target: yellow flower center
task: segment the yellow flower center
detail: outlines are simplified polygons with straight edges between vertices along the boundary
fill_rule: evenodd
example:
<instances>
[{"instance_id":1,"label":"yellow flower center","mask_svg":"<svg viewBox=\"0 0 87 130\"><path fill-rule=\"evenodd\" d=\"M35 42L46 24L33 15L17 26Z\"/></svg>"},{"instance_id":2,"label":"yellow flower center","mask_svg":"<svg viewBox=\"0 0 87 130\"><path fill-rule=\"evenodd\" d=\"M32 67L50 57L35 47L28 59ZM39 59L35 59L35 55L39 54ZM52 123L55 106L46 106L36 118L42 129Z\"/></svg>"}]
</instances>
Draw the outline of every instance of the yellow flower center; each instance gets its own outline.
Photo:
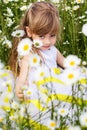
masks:
<instances>
[{"instance_id":1,"label":"yellow flower center","mask_svg":"<svg viewBox=\"0 0 87 130\"><path fill-rule=\"evenodd\" d=\"M37 42L34 44L37 46L39 46L39 43Z\"/></svg>"},{"instance_id":2,"label":"yellow flower center","mask_svg":"<svg viewBox=\"0 0 87 130\"><path fill-rule=\"evenodd\" d=\"M61 113L65 113L65 110L61 110Z\"/></svg>"},{"instance_id":3,"label":"yellow flower center","mask_svg":"<svg viewBox=\"0 0 87 130\"><path fill-rule=\"evenodd\" d=\"M85 120L86 124L87 122L87 117Z\"/></svg>"},{"instance_id":4,"label":"yellow flower center","mask_svg":"<svg viewBox=\"0 0 87 130\"><path fill-rule=\"evenodd\" d=\"M82 80L81 78L79 82L82 84L87 84L87 79L86 78L82 78Z\"/></svg>"},{"instance_id":5,"label":"yellow flower center","mask_svg":"<svg viewBox=\"0 0 87 130\"><path fill-rule=\"evenodd\" d=\"M70 63L71 66L75 65L75 63L76 62L72 61Z\"/></svg>"},{"instance_id":6,"label":"yellow flower center","mask_svg":"<svg viewBox=\"0 0 87 130\"><path fill-rule=\"evenodd\" d=\"M56 125L56 123L55 122L51 122L50 125L51 127L55 127Z\"/></svg>"},{"instance_id":7,"label":"yellow flower center","mask_svg":"<svg viewBox=\"0 0 87 130\"><path fill-rule=\"evenodd\" d=\"M10 99L8 98L10 97L5 97L4 100L5 103L8 103Z\"/></svg>"},{"instance_id":8,"label":"yellow flower center","mask_svg":"<svg viewBox=\"0 0 87 130\"><path fill-rule=\"evenodd\" d=\"M33 61L35 64L37 62L37 58L34 58Z\"/></svg>"},{"instance_id":9,"label":"yellow flower center","mask_svg":"<svg viewBox=\"0 0 87 130\"><path fill-rule=\"evenodd\" d=\"M42 78L44 76L44 72L41 72L40 75Z\"/></svg>"},{"instance_id":10,"label":"yellow flower center","mask_svg":"<svg viewBox=\"0 0 87 130\"><path fill-rule=\"evenodd\" d=\"M61 72L62 71L58 68L53 68L54 73L56 74L60 74Z\"/></svg>"},{"instance_id":11,"label":"yellow flower center","mask_svg":"<svg viewBox=\"0 0 87 130\"><path fill-rule=\"evenodd\" d=\"M79 2L81 2L81 0L76 0Z\"/></svg>"},{"instance_id":12,"label":"yellow flower center","mask_svg":"<svg viewBox=\"0 0 87 130\"><path fill-rule=\"evenodd\" d=\"M25 50L23 51L27 51L29 49L29 45L26 44L23 49Z\"/></svg>"},{"instance_id":13,"label":"yellow flower center","mask_svg":"<svg viewBox=\"0 0 87 130\"><path fill-rule=\"evenodd\" d=\"M31 92L29 91L26 93L29 95L31 95Z\"/></svg>"},{"instance_id":14,"label":"yellow flower center","mask_svg":"<svg viewBox=\"0 0 87 130\"><path fill-rule=\"evenodd\" d=\"M73 74L69 74L68 77L70 79L71 79L75 76Z\"/></svg>"}]
</instances>

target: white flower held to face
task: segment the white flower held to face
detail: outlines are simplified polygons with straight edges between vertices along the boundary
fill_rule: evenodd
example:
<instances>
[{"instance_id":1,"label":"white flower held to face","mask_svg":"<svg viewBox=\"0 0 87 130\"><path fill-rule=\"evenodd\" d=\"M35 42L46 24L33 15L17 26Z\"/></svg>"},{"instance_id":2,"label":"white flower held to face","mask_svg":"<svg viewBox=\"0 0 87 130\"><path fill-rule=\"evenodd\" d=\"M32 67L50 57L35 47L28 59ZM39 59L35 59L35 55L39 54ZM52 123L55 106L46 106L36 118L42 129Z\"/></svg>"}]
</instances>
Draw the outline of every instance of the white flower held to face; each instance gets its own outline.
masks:
<instances>
[{"instance_id":1,"label":"white flower held to face","mask_svg":"<svg viewBox=\"0 0 87 130\"><path fill-rule=\"evenodd\" d=\"M82 29L82 33L86 36L87 36L87 23L83 25Z\"/></svg>"},{"instance_id":2,"label":"white flower held to face","mask_svg":"<svg viewBox=\"0 0 87 130\"><path fill-rule=\"evenodd\" d=\"M67 68L72 68L77 66L80 65L81 59L74 55L70 55L66 57L64 61L64 67Z\"/></svg>"},{"instance_id":3,"label":"white flower held to face","mask_svg":"<svg viewBox=\"0 0 87 130\"><path fill-rule=\"evenodd\" d=\"M19 57L20 56L24 56L28 54L31 49L32 45L32 41L28 38L24 38L26 39L23 39L20 41L17 49Z\"/></svg>"},{"instance_id":4,"label":"white flower held to face","mask_svg":"<svg viewBox=\"0 0 87 130\"><path fill-rule=\"evenodd\" d=\"M37 39L34 39L33 41L34 47L39 48L43 45L42 41Z\"/></svg>"}]
</instances>

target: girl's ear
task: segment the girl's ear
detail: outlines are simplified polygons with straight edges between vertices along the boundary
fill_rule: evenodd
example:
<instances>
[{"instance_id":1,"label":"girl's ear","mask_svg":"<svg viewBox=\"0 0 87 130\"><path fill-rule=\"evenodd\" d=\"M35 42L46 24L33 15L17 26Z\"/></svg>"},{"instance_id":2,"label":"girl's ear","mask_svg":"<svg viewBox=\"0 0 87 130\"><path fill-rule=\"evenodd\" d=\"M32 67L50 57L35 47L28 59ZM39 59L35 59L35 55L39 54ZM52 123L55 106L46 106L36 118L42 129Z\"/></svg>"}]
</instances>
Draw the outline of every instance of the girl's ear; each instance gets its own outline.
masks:
<instances>
[{"instance_id":1,"label":"girl's ear","mask_svg":"<svg viewBox=\"0 0 87 130\"><path fill-rule=\"evenodd\" d=\"M32 33L29 27L27 25L26 28L27 36L30 37L32 36Z\"/></svg>"}]
</instances>

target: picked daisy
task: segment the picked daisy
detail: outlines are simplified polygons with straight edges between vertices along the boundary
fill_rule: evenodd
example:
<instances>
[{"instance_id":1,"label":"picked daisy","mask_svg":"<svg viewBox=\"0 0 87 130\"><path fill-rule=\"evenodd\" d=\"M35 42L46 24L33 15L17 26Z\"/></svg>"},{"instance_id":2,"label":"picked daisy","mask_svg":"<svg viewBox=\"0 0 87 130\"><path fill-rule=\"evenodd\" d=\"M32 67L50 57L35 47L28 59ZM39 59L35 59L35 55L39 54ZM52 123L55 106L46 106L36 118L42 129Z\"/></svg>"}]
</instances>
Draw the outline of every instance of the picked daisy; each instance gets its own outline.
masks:
<instances>
[{"instance_id":1,"label":"picked daisy","mask_svg":"<svg viewBox=\"0 0 87 130\"><path fill-rule=\"evenodd\" d=\"M68 113L68 109L60 108L58 110L58 114L62 116L63 117L65 117Z\"/></svg>"},{"instance_id":2,"label":"picked daisy","mask_svg":"<svg viewBox=\"0 0 87 130\"><path fill-rule=\"evenodd\" d=\"M33 92L34 93L33 89L29 88L23 91L24 96L28 97L32 96Z\"/></svg>"},{"instance_id":3,"label":"picked daisy","mask_svg":"<svg viewBox=\"0 0 87 130\"><path fill-rule=\"evenodd\" d=\"M75 55L71 55L67 56L64 60L64 67L67 68L72 68L77 66L80 65L81 61L82 60Z\"/></svg>"},{"instance_id":4,"label":"picked daisy","mask_svg":"<svg viewBox=\"0 0 87 130\"><path fill-rule=\"evenodd\" d=\"M34 39L33 42L34 47L39 48L43 45L42 41L37 39Z\"/></svg>"},{"instance_id":5,"label":"picked daisy","mask_svg":"<svg viewBox=\"0 0 87 130\"><path fill-rule=\"evenodd\" d=\"M30 58L29 56L29 65L34 67L35 66L41 65L40 64L40 56L36 54L33 54L33 56L32 54Z\"/></svg>"},{"instance_id":6,"label":"picked daisy","mask_svg":"<svg viewBox=\"0 0 87 130\"><path fill-rule=\"evenodd\" d=\"M77 69L66 69L65 71L64 69L63 76L63 80L66 84L71 85L74 83L76 83L79 79L80 75L80 71Z\"/></svg>"},{"instance_id":7,"label":"picked daisy","mask_svg":"<svg viewBox=\"0 0 87 130\"><path fill-rule=\"evenodd\" d=\"M20 56L24 56L28 54L32 47L32 42L29 38L25 38L20 41L17 49L19 57Z\"/></svg>"},{"instance_id":8,"label":"picked daisy","mask_svg":"<svg viewBox=\"0 0 87 130\"><path fill-rule=\"evenodd\" d=\"M87 35L87 23L83 25L82 28L82 32L86 37Z\"/></svg>"},{"instance_id":9,"label":"picked daisy","mask_svg":"<svg viewBox=\"0 0 87 130\"><path fill-rule=\"evenodd\" d=\"M14 37L23 37L25 33L24 30L17 30L11 33L13 34L10 34Z\"/></svg>"}]
</instances>

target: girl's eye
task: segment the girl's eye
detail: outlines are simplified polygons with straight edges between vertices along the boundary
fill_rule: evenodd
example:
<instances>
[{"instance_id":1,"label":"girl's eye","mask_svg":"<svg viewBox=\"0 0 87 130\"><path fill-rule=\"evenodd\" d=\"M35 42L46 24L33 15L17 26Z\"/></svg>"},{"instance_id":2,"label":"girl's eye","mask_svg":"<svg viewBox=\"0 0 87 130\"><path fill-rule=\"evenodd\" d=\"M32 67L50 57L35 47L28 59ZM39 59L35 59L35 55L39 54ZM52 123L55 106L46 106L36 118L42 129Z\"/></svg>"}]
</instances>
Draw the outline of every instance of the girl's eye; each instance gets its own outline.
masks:
<instances>
[{"instance_id":1,"label":"girl's eye","mask_svg":"<svg viewBox=\"0 0 87 130\"><path fill-rule=\"evenodd\" d=\"M56 36L56 34L52 34L49 36L54 37Z\"/></svg>"},{"instance_id":2,"label":"girl's eye","mask_svg":"<svg viewBox=\"0 0 87 130\"><path fill-rule=\"evenodd\" d=\"M46 37L42 35L38 36L42 39L44 39Z\"/></svg>"}]
</instances>

